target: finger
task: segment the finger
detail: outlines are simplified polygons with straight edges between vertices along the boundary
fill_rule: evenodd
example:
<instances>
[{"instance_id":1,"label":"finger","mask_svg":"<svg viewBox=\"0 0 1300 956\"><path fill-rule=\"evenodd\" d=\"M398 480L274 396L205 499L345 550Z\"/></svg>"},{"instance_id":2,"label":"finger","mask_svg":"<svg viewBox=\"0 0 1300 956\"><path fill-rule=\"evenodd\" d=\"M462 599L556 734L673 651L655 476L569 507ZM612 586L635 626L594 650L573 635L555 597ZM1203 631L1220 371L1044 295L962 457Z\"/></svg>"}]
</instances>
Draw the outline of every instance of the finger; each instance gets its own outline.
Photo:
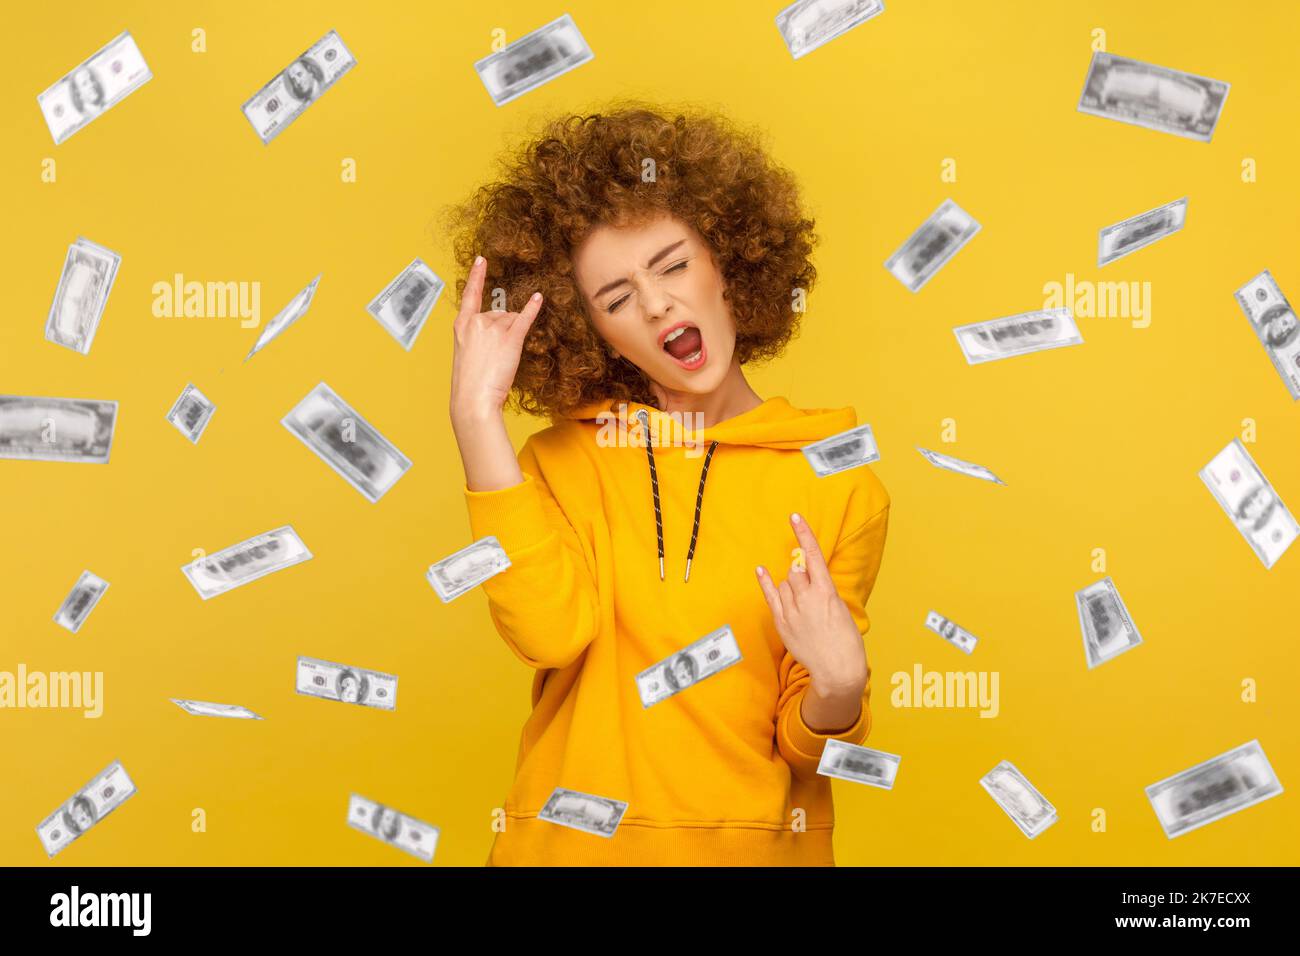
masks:
<instances>
[{"instance_id":1,"label":"finger","mask_svg":"<svg viewBox=\"0 0 1300 956\"><path fill-rule=\"evenodd\" d=\"M455 330L459 332L467 322L470 317L480 312L486 272L486 260L480 255L471 268L466 281L454 326Z\"/></svg>"},{"instance_id":2,"label":"finger","mask_svg":"<svg viewBox=\"0 0 1300 956\"><path fill-rule=\"evenodd\" d=\"M797 597L792 588L789 579L780 584L778 588L778 592L781 598L783 608L792 613L798 610L798 605Z\"/></svg>"},{"instance_id":3,"label":"finger","mask_svg":"<svg viewBox=\"0 0 1300 956\"><path fill-rule=\"evenodd\" d=\"M796 598L801 597L811 586L808 573L793 556L787 580ZM802 549L795 548L794 552L801 552Z\"/></svg>"},{"instance_id":4,"label":"finger","mask_svg":"<svg viewBox=\"0 0 1300 956\"><path fill-rule=\"evenodd\" d=\"M803 552L810 582L815 583L832 583L828 567L815 535L804 519L796 512L791 515L790 521Z\"/></svg>"},{"instance_id":5,"label":"finger","mask_svg":"<svg viewBox=\"0 0 1300 956\"><path fill-rule=\"evenodd\" d=\"M528 301L513 322L509 331L516 341L522 343L533 323L539 314L542 303L542 296L540 292L536 292Z\"/></svg>"},{"instance_id":6,"label":"finger","mask_svg":"<svg viewBox=\"0 0 1300 956\"><path fill-rule=\"evenodd\" d=\"M780 626L784 624L784 609L779 592L770 575L763 566L759 565L756 569L756 574L761 588L775 622Z\"/></svg>"}]
</instances>

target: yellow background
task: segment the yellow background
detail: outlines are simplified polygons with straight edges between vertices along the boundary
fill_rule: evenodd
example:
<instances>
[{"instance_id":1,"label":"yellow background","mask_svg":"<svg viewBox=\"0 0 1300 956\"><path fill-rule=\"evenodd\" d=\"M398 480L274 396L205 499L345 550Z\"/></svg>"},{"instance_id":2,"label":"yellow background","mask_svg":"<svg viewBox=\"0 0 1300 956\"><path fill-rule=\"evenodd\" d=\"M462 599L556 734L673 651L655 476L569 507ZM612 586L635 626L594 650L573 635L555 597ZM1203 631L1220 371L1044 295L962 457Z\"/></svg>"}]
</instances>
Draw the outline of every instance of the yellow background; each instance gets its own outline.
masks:
<instances>
[{"instance_id":1,"label":"yellow background","mask_svg":"<svg viewBox=\"0 0 1300 956\"><path fill-rule=\"evenodd\" d=\"M444 607L423 578L426 566L469 542L461 472L447 417L453 294L446 290L409 355L365 311L365 304L417 254L452 284L456 280L437 214L483 179L499 151L557 110L582 110L614 94L704 102L766 129L774 155L798 174L822 239L804 332L785 357L751 375L757 390L810 408L853 404L881 443L877 472L893 497L890 538L871 610L876 722L870 745L903 755L893 792L835 783L840 864L1295 864L1300 759L1295 598L1300 582L1297 547L1266 572L1196 475L1251 417L1259 424L1251 454L1293 510L1300 509L1298 412L1232 297L1235 289L1266 267L1296 302L1300 74L1291 65L1300 4L889 1L883 15L795 62L772 22L781 3L316 3L84 3L8 11L9 70L0 93L0 181L7 221L0 244L8 306L0 328L0 393L115 399L121 404L109 466L1 461L0 670L103 670L106 702L101 720L62 710L0 710L0 864L45 863L33 827L114 758L122 760L140 793L54 860L59 864L420 864L344 824L353 790L441 827L437 864L481 865L511 777L531 678L493 631L480 590ZM1096 27L1111 52L1231 82L1231 92L1211 145L1077 113ZM1081 317L1085 345L970 368L957 348L953 326L1043 307L1043 285L1077 279L1151 282L1153 323ZM377 506L367 502L281 426L280 418L323 378L415 463ZM1288 792L1171 842L1144 797L1144 786L1257 737ZM154 79L60 146L53 146L35 96L124 28L133 32ZM472 69L500 27L510 41L569 11L596 53L594 61L499 109ZM178 273L199 281L260 281L264 323L319 271L324 276L308 316L245 365L257 332L231 319L153 318L151 286ZM122 265L92 352L84 357L43 341L43 326L68 243L81 234L122 254ZM267 147L239 110L247 98L332 27L359 65ZM291 522L315 559L204 603L179 571L196 547L214 551ZM1146 644L1091 672L1086 668L1073 594L1092 581L1092 548L1100 548ZM948 196L981 221L984 229L916 296L881 263ZM1001 715L889 707L889 674L924 668L1001 672ZM292 692L299 653L390 672L401 678L397 713L323 703ZM1060 821L1033 842L1023 838L977 783L1001 758L1013 761L1059 810ZM1095 266L1098 229L1187 194L1187 229L1100 272ZM83 567L112 585L76 637L50 620ZM163 417L190 380L219 405L202 442L192 447ZM931 468L912 446L927 446L990 466L1005 488ZM243 704L265 715L264 723L189 717L169 696ZM921 626L931 607L980 636L969 659ZM342 158L357 159L358 183L340 182ZM207 53L191 53L191 28L207 29ZM1241 702L1242 679L1258 681L1259 703ZM1258 161L1258 183L1241 182L1242 158ZM40 182L43 158L57 159L57 183ZM940 182L943 158L957 160L958 182ZM939 426L951 417L960 440L943 445ZM1107 811L1107 833L1091 831L1092 809ZM196 807L207 811L207 833L190 832ZM511 421L517 442L542 423Z\"/></svg>"}]
</instances>

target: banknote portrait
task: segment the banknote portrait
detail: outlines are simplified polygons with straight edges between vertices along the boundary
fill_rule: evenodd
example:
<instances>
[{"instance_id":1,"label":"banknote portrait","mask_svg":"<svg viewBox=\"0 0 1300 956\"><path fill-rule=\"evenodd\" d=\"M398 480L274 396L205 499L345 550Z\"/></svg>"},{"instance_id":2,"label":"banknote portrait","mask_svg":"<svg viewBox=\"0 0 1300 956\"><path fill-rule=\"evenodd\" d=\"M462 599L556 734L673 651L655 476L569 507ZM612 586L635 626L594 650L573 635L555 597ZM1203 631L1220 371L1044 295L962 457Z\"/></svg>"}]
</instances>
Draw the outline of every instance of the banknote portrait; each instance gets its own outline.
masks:
<instances>
[{"instance_id":1,"label":"banknote portrait","mask_svg":"<svg viewBox=\"0 0 1300 956\"><path fill-rule=\"evenodd\" d=\"M1290 345L1296 341L1300 325L1295 314L1288 304L1282 303L1272 307L1263 313L1260 320L1262 337L1268 346L1275 348L1282 348Z\"/></svg>"},{"instance_id":2,"label":"banknote portrait","mask_svg":"<svg viewBox=\"0 0 1300 956\"><path fill-rule=\"evenodd\" d=\"M97 75L91 68L87 67L76 71L68 81L70 99L76 110L84 116L92 115L102 110L105 104L105 93L104 88Z\"/></svg>"},{"instance_id":3,"label":"banknote portrait","mask_svg":"<svg viewBox=\"0 0 1300 956\"><path fill-rule=\"evenodd\" d=\"M341 671L337 679L336 690L341 701L355 703L366 698L369 687L368 679L364 675L358 676L352 669Z\"/></svg>"},{"instance_id":4,"label":"banknote portrait","mask_svg":"<svg viewBox=\"0 0 1300 956\"><path fill-rule=\"evenodd\" d=\"M302 102L306 102L314 98L321 90L324 79L324 72L318 64L309 57L303 57L290 65L285 71L286 86L292 96Z\"/></svg>"},{"instance_id":5,"label":"banknote portrait","mask_svg":"<svg viewBox=\"0 0 1300 956\"><path fill-rule=\"evenodd\" d=\"M664 671L664 681L676 692L691 685L697 679L697 666L693 658L687 654L683 653L676 656Z\"/></svg>"},{"instance_id":6,"label":"banknote portrait","mask_svg":"<svg viewBox=\"0 0 1300 956\"><path fill-rule=\"evenodd\" d=\"M372 827L377 835L390 842L395 841L401 834L401 815L393 809L381 805L376 807L372 820Z\"/></svg>"},{"instance_id":7,"label":"banknote portrait","mask_svg":"<svg viewBox=\"0 0 1300 956\"><path fill-rule=\"evenodd\" d=\"M63 815L63 821L68 830L76 835L80 835L96 823L94 807L90 800L84 796L79 795L71 800L65 809Z\"/></svg>"}]
</instances>

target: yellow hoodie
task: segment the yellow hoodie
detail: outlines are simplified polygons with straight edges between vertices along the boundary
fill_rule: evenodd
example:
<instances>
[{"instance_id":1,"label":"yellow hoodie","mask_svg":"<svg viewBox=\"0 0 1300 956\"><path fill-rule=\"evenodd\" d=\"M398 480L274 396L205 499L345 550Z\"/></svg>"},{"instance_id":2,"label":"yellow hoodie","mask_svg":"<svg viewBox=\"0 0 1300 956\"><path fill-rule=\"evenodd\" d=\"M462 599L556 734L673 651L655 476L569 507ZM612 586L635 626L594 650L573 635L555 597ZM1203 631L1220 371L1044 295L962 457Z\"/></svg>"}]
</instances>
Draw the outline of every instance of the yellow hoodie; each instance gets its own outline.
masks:
<instances>
[{"instance_id":1,"label":"yellow hoodie","mask_svg":"<svg viewBox=\"0 0 1300 956\"><path fill-rule=\"evenodd\" d=\"M870 731L869 682L858 721L842 734L815 734L801 718L800 704L810 676L782 645L754 572L760 563L784 581L797 542L787 519L797 511L815 533L841 595L864 635L870 626L865 607L879 569L887 529L889 494L867 465L819 479L799 448L856 426L853 409L801 410L777 398L702 431L699 445L668 444L681 433L680 420L640 404L594 404L530 437L518 454L525 481L504 490L465 493L474 538L496 535L513 566L483 584L495 626L515 655L535 670L532 714L523 728L515 778L506 800L506 825L494 841L488 865L833 865L831 780L815 773L826 739L861 743ZM725 624L730 626L744 659L649 709L642 707L635 675ZM538 813L557 786L626 802L629 808L609 839L540 820ZM638 413L645 413L652 447L649 455ZM693 561L686 580L686 556L694 539Z\"/></svg>"}]
</instances>

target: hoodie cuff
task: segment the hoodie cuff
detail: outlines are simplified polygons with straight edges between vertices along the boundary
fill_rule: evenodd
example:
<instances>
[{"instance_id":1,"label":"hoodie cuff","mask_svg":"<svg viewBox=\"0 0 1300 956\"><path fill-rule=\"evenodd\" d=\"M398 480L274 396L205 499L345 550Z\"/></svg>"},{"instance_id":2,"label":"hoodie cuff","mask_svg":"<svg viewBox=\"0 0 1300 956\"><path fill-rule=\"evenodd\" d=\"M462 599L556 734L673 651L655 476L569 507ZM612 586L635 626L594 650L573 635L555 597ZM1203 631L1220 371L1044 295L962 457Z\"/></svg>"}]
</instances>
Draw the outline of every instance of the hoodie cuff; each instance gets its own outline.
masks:
<instances>
[{"instance_id":1,"label":"hoodie cuff","mask_svg":"<svg viewBox=\"0 0 1300 956\"><path fill-rule=\"evenodd\" d=\"M810 729L802 717L801 709L803 700L807 692L807 687L785 709L781 718L781 730L789 744L798 752L815 761L819 761L827 741L833 739L857 745L869 735L871 720L868 700L864 695L858 720L846 730L835 733L820 733Z\"/></svg>"},{"instance_id":2,"label":"hoodie cuff","mask_svg":"<svg viewBox=\"0 0 1300 956\"><path fill-rule=\"evenodd\" d=\"M543 542L551 531L549 526L535 479L529 474L525 473L523 482L504 489L488 491L473 491L464 486L464 492L469 515L472 537L477 540L487 536L495 536L508 555L513 555Z\"/></svg>"}]
</instances>

